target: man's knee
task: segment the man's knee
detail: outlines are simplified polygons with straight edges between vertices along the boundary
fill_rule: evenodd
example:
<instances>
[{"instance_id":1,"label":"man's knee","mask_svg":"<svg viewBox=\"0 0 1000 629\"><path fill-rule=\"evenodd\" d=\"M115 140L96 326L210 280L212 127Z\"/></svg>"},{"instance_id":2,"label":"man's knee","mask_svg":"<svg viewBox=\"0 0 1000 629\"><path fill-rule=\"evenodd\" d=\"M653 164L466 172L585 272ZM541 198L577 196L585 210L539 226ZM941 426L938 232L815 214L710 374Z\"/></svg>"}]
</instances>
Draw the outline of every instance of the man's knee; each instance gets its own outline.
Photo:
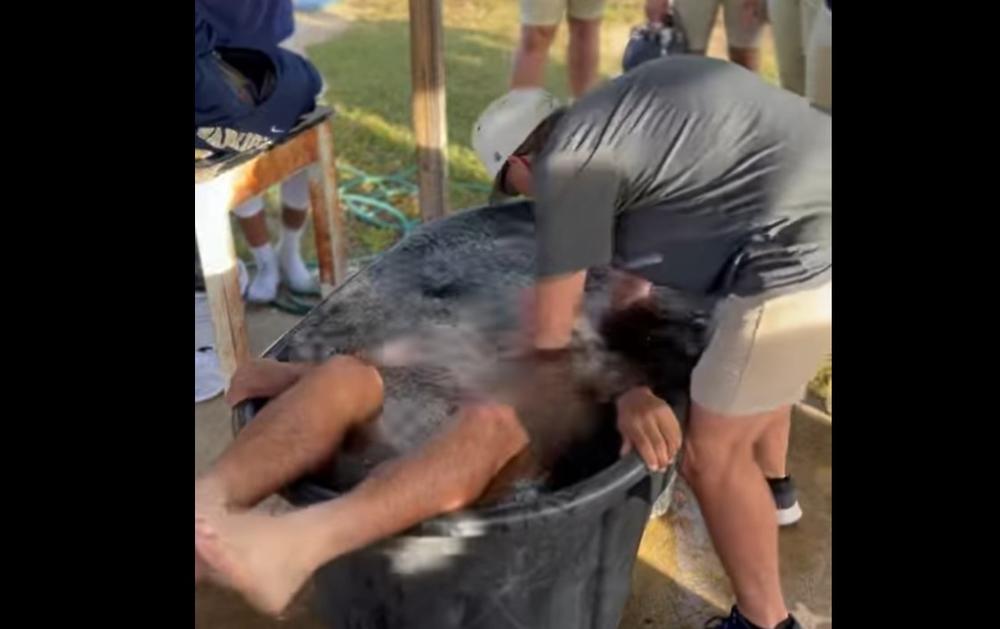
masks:
<instances>
[{"instance_id":1,"label":"man's knee","mask_svg":"<svg viewBox=\"0 0 1000 629\"><path fill-rule=\"evenodd\" d=\"M687 436L682 445L683 454L681 465L681 473L687 482L694 485L721 474L727 465L737 453L737 449L734 443L717 442L705 437L697 438Z\"/></svg>"},{"instance_id":2,"label":"man's knee","mask_svg":"<svg viewBox=\"0 0 1000 629\"><path fill-rule=\"evenodd\" d=\"M725 474L728 469L742 458L752 461L756 430L756 423L749 418L725 416L706 410L696 404L692 410L692 417L683 445L683 458L681 466L681 473L689 483L694 485L700 482L708 482Z\"/></svg>"},{"instance_id":3,"label":"man's knee","mask_svg":"<svg viewBox=\"0 0 1000 629\"><path fill-rule=\"evenodd\" d=\"M526 25L522 27L521 41L520 45L523 51L530 54L545 54L549 49L555 37L557 29L557 25L548 26L532 25Z\"/></svg>"},{"instance_id":4,"label":"man's knee","mask_svg":"<svg viewBox=\"0 0 1000 629\"><path fill-rule=\"evenodd\" d=\"M459 412L452 436L467 445L467 451L471 465L455 482L449 483L442 494L438 496L441 510L447 512L467 506L479 498L505 465L519 453L523 451L528 442L528 437L516 416L513 408L502 404L484 403L463 407Z\"/></svg>"},{"instance_id":5,"label":"man's knee","mask_svg":"<svg viewBox=\"0 0 1000 629\"><path fill-rule=\"evenodd\" d=\"M570 39L586 42L598 42L601 23L601 19L587 19L569 18L568 22Z\"/></svg>"},{"instance_id":6,"label":"man's knee","mask_svg":"<svg viewBox=\"0 0 1000 629\"><path fill-rule=\"evenodd\" d=\"M326 391L340 402L351 401L350 406L363 410L381 407L384 394L384 386L383 381L377 369L365 362L352 356L338 355L327 360L315 370L314 377L325 385Z\"/></svg>"},{"instance_id":7,"label":"man's knee","mask_svg":"<svg viewBox=\"0 0 1000 629\"><path fill-rule=\"evenodd\" d=\"M512 406L496 403L482 403L464 407L460 413L459 420L464 428L479 436L482 443L489 445L489 451L496 454L498 465L502 465L524 448L529 443L529 437Z\"/></svg>"}]
</instances>

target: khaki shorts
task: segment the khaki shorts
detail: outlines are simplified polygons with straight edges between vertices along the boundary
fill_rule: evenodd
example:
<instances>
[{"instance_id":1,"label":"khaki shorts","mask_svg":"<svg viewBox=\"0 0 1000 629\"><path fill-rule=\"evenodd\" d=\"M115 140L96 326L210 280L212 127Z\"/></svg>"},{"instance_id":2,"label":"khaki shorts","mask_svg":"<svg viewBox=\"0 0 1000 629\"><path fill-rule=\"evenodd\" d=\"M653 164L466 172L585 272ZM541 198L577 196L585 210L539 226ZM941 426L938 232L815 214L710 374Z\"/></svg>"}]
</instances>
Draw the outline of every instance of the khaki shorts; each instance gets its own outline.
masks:
<instances>
[{"instance_id":1,"label":"khaki shorts","mask_svg":"<svg viewBox=\"0 0 1000 629\"><path fill-rule=\"evenodd\" d=\"M765 301L732 297L720 302L716 314L716 328L707 348L692 374L691 397L698 404L716 413L738 416L765 412L800 401L808 384L832 349L831 281L818 287L778 297Z\"/></svg>"},{"instance_id":2,"label":"khaki shorts","mask_svg":"<svg viewBox=\"0 0 1000 629\"><path fill-rule=\"evenodd\" d=\"M756 20L750 25L744 23L742 12L742 0L675 0L675 7L687 37L689 47L692 52L704 53L707 49L711 33L720 5L724 5L724 19L728 46L735 48L759 48L763 27L763 21Z\"/></svg>"},{"instance_id":3,"label":"khaki shorts","mask_svg":"<svg viewBox=\"0 0 1000 629\"><path fill-rule=\"evenodd\" d=\"M562 21L564 13L571 18L582 20L597 20L603 17L605 0L520 0L521 23L530 26L550 26L557 25Z\"/></svg>"},{"instance_id":4,"label":"khaki shorts","mask_svg":"<svg viewBox=\"0 0 1000 629\"><path fill-rule=\"evenodd\" d=\"M822 0L768 0L768 11L772 25L780 79L783 87L807 98L815 105L832 112L832 14L826 9Z\"/></svg>"}]
</instances>

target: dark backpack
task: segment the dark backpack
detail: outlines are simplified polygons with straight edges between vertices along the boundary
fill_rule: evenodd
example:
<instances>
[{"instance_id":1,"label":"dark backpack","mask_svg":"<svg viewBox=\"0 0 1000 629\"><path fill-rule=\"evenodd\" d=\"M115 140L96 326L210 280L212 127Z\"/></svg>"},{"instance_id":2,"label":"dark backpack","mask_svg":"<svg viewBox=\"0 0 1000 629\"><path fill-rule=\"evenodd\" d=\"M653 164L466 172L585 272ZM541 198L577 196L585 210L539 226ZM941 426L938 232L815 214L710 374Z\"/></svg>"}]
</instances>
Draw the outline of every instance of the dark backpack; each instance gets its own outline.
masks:
<instances>
[{"instance_id":1,"label":"dark backpack","mask_svg":"<svg viewBox=\"0 0 1000 629\"><path fill-rule=\"evenodd\" d=\"M650 24L639 26L633 28L623 56L622 65L623 72L627 72L645 62L665 56L670 55L684 54L688 52L687 40L679 21L673 15L666 17L666 24L662 26Z\"/></svg>"}]
</instances>

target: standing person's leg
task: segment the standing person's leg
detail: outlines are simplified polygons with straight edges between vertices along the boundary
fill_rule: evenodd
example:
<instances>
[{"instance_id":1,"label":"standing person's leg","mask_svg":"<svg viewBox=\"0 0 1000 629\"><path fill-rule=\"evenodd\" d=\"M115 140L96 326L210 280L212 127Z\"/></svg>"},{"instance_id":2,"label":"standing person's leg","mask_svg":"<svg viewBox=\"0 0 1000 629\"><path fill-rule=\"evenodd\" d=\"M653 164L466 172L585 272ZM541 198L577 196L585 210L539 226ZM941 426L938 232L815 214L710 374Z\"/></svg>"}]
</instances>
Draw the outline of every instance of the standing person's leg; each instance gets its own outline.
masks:
<instances>
[{"instance_id":1,"label":"standing person's leg","mask_svg":"<svg viewBox=\"0 0 1000 629\"><path fill-rule=\"evenodd\" d=\"M832 113L832 13L818 0L802 0L812 6L813 19L807 44L805 94L810 101L819 108Z\"/></svg>"},{"instance_id":2,"label":"standing person's leg","mask_svg":"<svg viewBox=\"0 0 1000 629\"><path fill-rule=\"evenodd\" d=\"M754 447L755 460L766 478L777 510L777 521L780 527L797 523L803 515L798 499L796 486L787 471L787 460L789 445L791 422L791 406L781 412L760 437Z\"/></svg>"},{"instance_id":3,"label":"standing person's leg","mask_svg":"<svg viewBox=\"0 0 1000 629\"><path fill-rule=\"evenodd\" d=\"M698 500L715 547L733 585L739 611L750 621L762 627L773 627L788 617L781 591L778 561L777 526L774 502L763 472L754 455L766 434L778 435L792 403L800 399L808 382L830 348L830 306L831 284L827 285L776 298L759 305L747 300L732 298L719 305L717 328L691 379L692 413L685 444L684 473Z\"/></svg>"},{"instance_id":4,"label":"standing person's leg","mask_svg":"<svg viewBox=\"0 0 1000 629\"><path fill-rule=\"evenodd\" d=\"M770 425L760 437L754 448L755 458L764 475L769 479L784 478L787 474L787 455L791 423L791 406L787 412L780 415Z\"/></svg>"},{"instance_id":5,"label":"standing person's leg","mask_svg":"<svg viewBox=\"0 0 1000 629\"><path fill-rule=\"evenodd\" d=\"M757 0L761 3L756 11L748 12L744 5L747 0L725 0L724 16L728 48L728 55L730 60L754 72L760 72L760 47L764 23L763 16L763 0Z\"/></svg>"},{"instance_id":6,"label":"standing person's leg","mask_svg":"<svg viewBox=\"0 0 1000 629\"><path fill-rule=\"evenodd\" d=\"M569 40L567 62L570 88L574 98L578 98L597 82L600 53L600 31L604 8L604 0L569 0L567 11L569 28Z\"/></svg>"},{"instance_id":7,"label":"standing person's leg","mask_svg":"<svg viewBox=\"0 0 1000 629\"><path fill-rule=\"evenodd\" d=\"M802 0L768 0L767 13L771 20L771 31L774 35L774 51L778 59L778 75L781 80L781 87L804 97L806 93L806 59L803 45L802 14Z\"/></svg>"},{"instance_id":8,"label":"standing person's leg","mask_svg":"<svg viewBox=\"0 0 1000 629\"><path fill-rule=\"evenodd\" d=\"M263 197L254 197L233 210L238 219L242 230L253 255L256 265L256 273L247 288L246 294L247 300L253 303L267 303L274 300L277 294L280 279L278 257L271 244L264 209Z\"/></svg>"},{"instance_id":9,"label":"standing person's leg","mask_svg":"<svg viewBox=\"0 0 1000 629\"><path fill-rule=\"evenodd\" d=\"M789 615L781 591L776 514L772 496L764 477L753 456L754 444L776 419L776 412L742 416L730 416L716 413L696 403L692 405L690 421L684 444L683 472L697 499L715 549L731 581L740 613L754 624L768 629L785 620Z\"/></svg>"},{"instance_id":10,"label":"standing person's leg","mask_svg":"<svg viewBox=\"0 0 1000 629\"><path fill-rule=\"evenodd\" d=\"M519 42L514 54L514 63L510 83L511 88L541 87L544 82L544 72L549 49L554 39L559 24L565 11L565 0L520 0L521 32Z\"/></svg>"},{"instance_id":11,"label":"standing person's leg","mask_svg":"<svg viewBox=\"0 0 1000 629\"><path fill-rule=\"evenodd\" d=\"M196 547L214 571L216 579L237 590L262 611L279 614L314 571L332 559L399 532L429 518L470 505L484 490L499 471L528 444L528 437L510 406L486 404L463 409L453 423L418 451L377 468L363 483L342 497L281 516L270 516L258 513L210 514L196 522Z\"/></svg>"},{"instance_id":12,"label":"standing person's leg","mask_svg":"<svg viewBox=\"0 0 1000 629\"><path fill-rule=\"evenodd\" d=\"M706 55L711 34L722 0L675 0L674 9L686 34L688 47L691 54Z\"/></svg>"},{"instance_id":13,"label":"standing person's leg","mask_svg":"<svg viewBox=\"0 0 1000 629\"><path fill-rule=\"evenodd\" d=\"M569 22L568 75L571 92L574 98L578 98L593 86L598 78L598 68L600 52L600 33L601 19L585 20L570 17Z\"/></svg>"},{"instance_id":14,"label":"standing person's leg","mask_svg":"<svg viewBox=\"0 0 1000 629\"><path fill-rule=\"evenodd\" d=\"M310 205L308 182L308 174L303 170L284 181L281 186L282 216L282 231L278 248L278 256L281 275L288 288L295 292L304 293L313 293L319 290L301 255L301 242Z\"/></svg>"}]
</instances>

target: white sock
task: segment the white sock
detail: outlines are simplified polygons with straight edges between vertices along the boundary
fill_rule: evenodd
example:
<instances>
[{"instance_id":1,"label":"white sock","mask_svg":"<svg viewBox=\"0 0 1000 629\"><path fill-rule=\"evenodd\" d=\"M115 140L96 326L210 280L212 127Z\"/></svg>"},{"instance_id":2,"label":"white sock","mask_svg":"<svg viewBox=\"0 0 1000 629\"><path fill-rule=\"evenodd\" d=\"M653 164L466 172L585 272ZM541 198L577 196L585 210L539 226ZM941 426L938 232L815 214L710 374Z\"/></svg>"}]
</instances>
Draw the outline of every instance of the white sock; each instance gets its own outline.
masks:
<instances>
[{"instance_id":1,"label":"white sock","mask_svg":"<svg viewBox=\"0 0 1000 629\"><path fill-rule=\"evenodd\" d=\"M247 289L247 300L253 303L267 303L273 301L277 295L279 280L279 268L277 256L270 242L252 249L257 268L256 272Z\"/></svg>"},{"instance_id":2,"label":"white sock","mask_svg":"<svg viewBox=\"0 0 1000 629\"><path fill-rule=\"evenodd\" d=\"M283 226L279 247L279 259L281 272L288 287L295 292L306 293L315 292L317 287L315 282L304 262L301 255L301 238L305 227L293 230Z\"/></svg>"}]
</instances>

